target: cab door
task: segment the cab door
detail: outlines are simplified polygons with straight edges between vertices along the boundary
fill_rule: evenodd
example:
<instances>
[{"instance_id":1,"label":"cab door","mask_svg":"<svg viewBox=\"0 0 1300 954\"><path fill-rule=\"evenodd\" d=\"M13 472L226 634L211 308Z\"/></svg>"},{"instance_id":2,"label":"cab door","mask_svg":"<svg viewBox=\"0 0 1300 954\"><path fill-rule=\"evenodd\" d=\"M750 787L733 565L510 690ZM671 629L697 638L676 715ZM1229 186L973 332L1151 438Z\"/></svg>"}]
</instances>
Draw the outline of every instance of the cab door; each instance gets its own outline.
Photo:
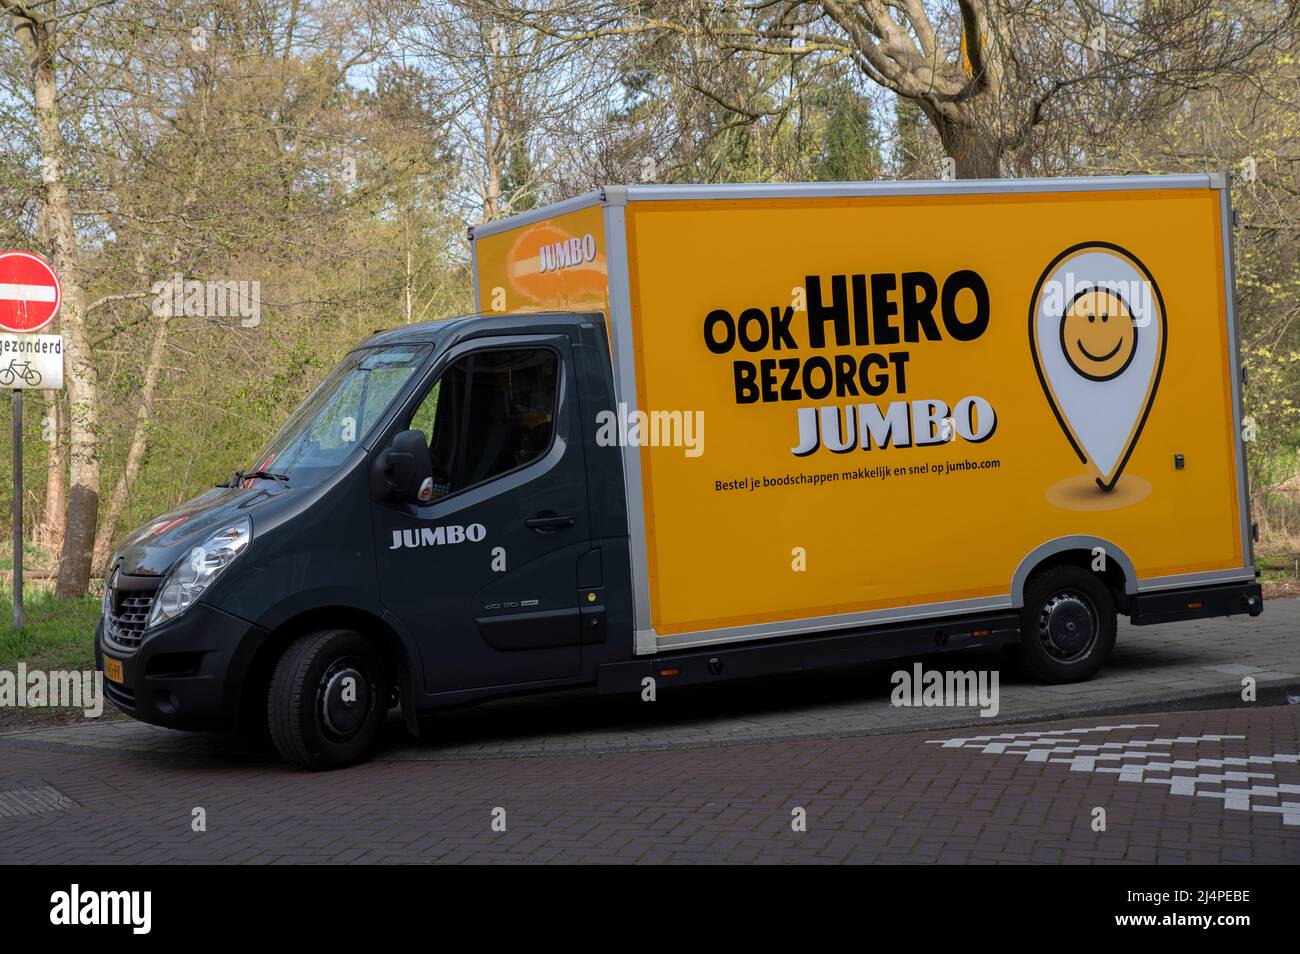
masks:
<instances>
[{"instance_id":1,"label":"cab door","mask_svg":"<svg viewBox=\"0 0 1300 954\"><path fill-rule=\"evenodd\" d=\"M423 430L428 438L433 472L432 500L423 504L389 500L372 505L381 598L420 643L426 693L531 683L575 676L579 672L581 631L576 567L590 540L586 481L571 342L566 334L476 338L449 352L431 384L397 427Z\"/></svg>"}]
</instances>

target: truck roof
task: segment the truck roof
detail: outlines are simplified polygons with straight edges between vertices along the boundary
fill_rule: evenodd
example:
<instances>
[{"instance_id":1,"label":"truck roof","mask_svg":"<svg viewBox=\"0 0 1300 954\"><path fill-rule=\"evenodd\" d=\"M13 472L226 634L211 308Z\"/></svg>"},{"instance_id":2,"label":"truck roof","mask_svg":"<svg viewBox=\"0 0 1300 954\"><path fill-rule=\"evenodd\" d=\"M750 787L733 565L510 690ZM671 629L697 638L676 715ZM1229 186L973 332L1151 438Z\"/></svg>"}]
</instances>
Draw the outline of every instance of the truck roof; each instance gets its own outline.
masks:
<instances>
[{"instance_id":1,"label":"truck roof","mask_svg":"<svg viewBox=\"0 0 1300 954\"><path fill-rule=\"evenodd\" d=\"M800 182L604 185L570 198L468 228L470 241L595 205L626 206L629 202L761 199L851 198L877 196L963 194L997 194L1186 188L1225 188L1229 179L1225 172L1153 174L1083 177L928 180L884 180L836 182Z\"/></svg>"},{"instance_id":2,"label":"truck roof","mask_svg":"<svg viewBox=\"0 0 1300 954\"><path fill-rule=\"evenodd\" d=\"M390 345L429 343L447 336L459 337L468 330L488 332L497 329L516 328L521 315L526 317L530 324L563 324L567 325L589 321L603 322L604 316L597 313L565 312L548 311L533 313L488 314L467 314L380 330L355 347L366 348Z\"/></svg>"}]
</instances>

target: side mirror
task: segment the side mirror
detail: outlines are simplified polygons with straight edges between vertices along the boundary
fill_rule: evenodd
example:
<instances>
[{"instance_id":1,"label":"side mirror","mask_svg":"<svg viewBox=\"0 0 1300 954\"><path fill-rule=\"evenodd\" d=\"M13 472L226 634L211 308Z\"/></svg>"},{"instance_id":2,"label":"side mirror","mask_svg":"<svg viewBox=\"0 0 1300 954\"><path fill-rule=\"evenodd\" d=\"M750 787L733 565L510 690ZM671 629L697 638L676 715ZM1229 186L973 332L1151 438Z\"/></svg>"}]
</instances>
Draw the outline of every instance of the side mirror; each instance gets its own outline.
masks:
<instances>
[{"instance_id":1,"label":"side mirror","mask_svg":"<svg viewBox=\"0 0 1300 954\"><path fill-rule=\"evenodd\" d=\"M372 463L371 478L372 488L379 497L392 497L409 502L419 502L420 489L432 479L432 463L426 436L422 430L406 430L396 434L388 447L379 452Z\"/></svg>"}]
</instances>

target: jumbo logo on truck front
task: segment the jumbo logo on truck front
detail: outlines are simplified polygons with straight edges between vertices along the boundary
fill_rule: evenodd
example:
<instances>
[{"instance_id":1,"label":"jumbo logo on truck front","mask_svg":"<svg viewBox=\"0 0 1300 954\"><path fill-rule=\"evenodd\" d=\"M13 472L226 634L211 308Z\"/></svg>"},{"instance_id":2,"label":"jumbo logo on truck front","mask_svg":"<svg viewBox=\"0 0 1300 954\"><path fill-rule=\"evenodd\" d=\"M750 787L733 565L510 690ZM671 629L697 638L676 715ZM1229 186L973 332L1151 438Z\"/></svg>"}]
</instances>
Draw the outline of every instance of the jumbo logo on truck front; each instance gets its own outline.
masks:
<instances>
[{"instance_id":1,"label":"jumbo logo on truck front","mask_svg":"<svg viewBox=\"0 0 1300 954\"><path fill-rule=\"evenodd\" d=\"M799 351L803 342L813 350L877 347L865 353L838 350L830 355L735 358L732 363L732 380L736 404L819 401L829 398L879 397L888 391L906 396L912 349L889 347L941 341L975 342L989 326L990 306L988 286L978 272L962 268L940 279L925 271L830 276L825 288L821 275L805 276L806 320L802 328L795 328L795 306L749 307L734 315L724 307L711 310L703 319L704 345L715 354ZM836 454L858 449L919 447L944 443L958 437L973 444L988 440L996 429L997 415L991 403L980 395L964 395L952 401L930 398L796 408L798 442L790 451L800 458L824 449Z\"/></svg>"}]
</instances>

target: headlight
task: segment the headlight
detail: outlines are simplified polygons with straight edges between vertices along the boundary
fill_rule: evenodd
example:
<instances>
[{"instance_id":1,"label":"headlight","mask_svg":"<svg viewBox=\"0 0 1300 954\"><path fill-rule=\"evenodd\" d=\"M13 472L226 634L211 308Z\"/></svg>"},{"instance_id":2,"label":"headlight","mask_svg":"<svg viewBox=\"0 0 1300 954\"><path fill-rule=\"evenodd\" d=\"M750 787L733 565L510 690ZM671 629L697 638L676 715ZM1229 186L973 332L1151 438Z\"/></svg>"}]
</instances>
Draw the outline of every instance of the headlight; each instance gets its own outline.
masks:
<instances>
[{"instance_id":1,"label":"headlight","mask_svg":"<svg viewBox=\"0 0 1300 954\"><path fill-rule=\"evenodd\" d=\"M102 615L107 618L111 615L112 608L112 594L118 570L114 570L109 575L105 582L104 593L102 600Z\"/></svg>"},{"instance_id":2,"label":"headlight","mask_svg":"<svg viewBox=\"0 0 1300 954\"><path fill-rule=\"evenodd\" d=\"M246 518L214 533L201 545L193 548L174 565L167 575L154 600L147 627L153 628L177 617L187 610L217 578L247 547L251 539L251 522Z\"/></svg>"}]
</instances>

